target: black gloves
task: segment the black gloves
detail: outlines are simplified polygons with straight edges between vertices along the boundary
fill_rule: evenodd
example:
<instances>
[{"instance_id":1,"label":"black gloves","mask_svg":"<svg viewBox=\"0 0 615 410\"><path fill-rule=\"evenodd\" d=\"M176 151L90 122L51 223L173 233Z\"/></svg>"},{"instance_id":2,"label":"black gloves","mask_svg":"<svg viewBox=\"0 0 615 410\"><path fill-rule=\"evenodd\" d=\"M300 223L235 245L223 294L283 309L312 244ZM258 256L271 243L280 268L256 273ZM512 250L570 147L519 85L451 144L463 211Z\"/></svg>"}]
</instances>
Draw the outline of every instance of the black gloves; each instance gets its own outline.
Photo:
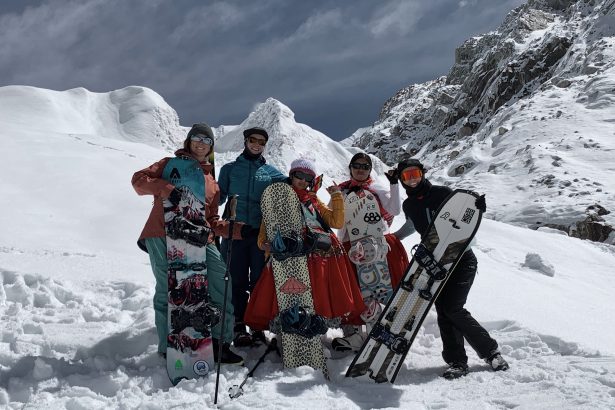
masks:
<instances>
[{"instance_id":1,"label":"black gloves","mask_svg":"<svg viewBox=\"0 0 615 410\"><path fill-rule=\"evenodd\" d=\"M174 188L169 195L167 199L174 205L178 205L181 199L182 194L181 193L177 188Z\"/></svg>"},{"instance_id":2,"label":"black gloves","mask_svg":"<svg viewBox=\"0 0 615 410\"><path fill-rule=\"evenodd\" d=\"M475 204L478 209L482 212L485 213L486 211L486 206L485 195L483 194L476 199Z\"/></svg>"},{"instance_id":3,"label":"black gloves","mask_svg":"<svg viewBox=\"0 0 615 410\"><path fill-rule=\"evenodd\" d=\"M390 184L397 184L399 180L398 179L398 174L397 169L391 169L384 174L387 179L389 180Z\"/></svg>"}]
</instances>

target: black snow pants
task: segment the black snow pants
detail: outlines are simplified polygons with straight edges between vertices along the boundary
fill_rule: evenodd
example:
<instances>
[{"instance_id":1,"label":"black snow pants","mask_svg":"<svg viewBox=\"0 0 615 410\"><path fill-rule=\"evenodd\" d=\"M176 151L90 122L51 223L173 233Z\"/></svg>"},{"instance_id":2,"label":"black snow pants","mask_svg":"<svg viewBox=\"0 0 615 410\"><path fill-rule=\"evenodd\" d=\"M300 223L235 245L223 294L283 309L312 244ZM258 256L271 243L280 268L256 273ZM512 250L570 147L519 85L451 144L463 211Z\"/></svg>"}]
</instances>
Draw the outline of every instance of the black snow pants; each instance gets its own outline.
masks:
<instances>
[{"instance_id":1,"label":"black snow pants","mask_svg":"<svg viewBox=\"0 0 615 410\"><path fill-rule=\"evenodd\" d=\"M232 302L234 307L235 321L235 325L240 324L241 330L245 331L243 324L243 319L247 306L249 294L253 289L260 276L265 264L264 252L258 248L257 239L258 229L254 233L243 240L232 240L232 253L230 267L230 274L232 282ZM225 262L229 244L229 240L223 239L221 245L221 253Z\"/></svg>"},{"instance_id":2,"label":"black snow pants","mask_svg":"<svg viewBox=\"0 0 615 410\"><path fill-rule=\"evenodd\" d=\"M443 346L442 356L446 363L467 363L467 357L464 346L464 338L477 353L480 358L487 358L498 349L498 344L489 334L472 316L464 307L477 271L477 259L472 251L468 250L463 255L435 302L438 325L440 330Z\"/></svg>"}]
</instances>

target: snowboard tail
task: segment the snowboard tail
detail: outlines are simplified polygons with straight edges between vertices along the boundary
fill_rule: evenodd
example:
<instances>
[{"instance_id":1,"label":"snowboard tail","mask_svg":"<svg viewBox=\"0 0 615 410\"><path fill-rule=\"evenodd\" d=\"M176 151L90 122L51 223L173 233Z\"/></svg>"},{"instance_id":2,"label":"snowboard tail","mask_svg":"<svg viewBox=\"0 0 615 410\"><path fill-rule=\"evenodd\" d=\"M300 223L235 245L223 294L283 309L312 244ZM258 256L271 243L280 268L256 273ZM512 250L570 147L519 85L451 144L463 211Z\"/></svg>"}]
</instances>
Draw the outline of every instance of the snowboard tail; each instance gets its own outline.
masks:
<instances>
[{"instance_id":1,"label":"snowboard tail","mask_svg":"<svg viewBox=\"0 0 615 410\"><path fill-rule=\"evenodd\" d=\"M482 212L476 208L477 193L465 190L455 190L440 207L421 244L414 248L413 257L401 281L360 350L352 362L346 374L347 377L358 377L367 374L378 383L389 381L393 384L420 327L455 266L467 248L477 231L482 218Z\"/></svg>"}]
</instances>

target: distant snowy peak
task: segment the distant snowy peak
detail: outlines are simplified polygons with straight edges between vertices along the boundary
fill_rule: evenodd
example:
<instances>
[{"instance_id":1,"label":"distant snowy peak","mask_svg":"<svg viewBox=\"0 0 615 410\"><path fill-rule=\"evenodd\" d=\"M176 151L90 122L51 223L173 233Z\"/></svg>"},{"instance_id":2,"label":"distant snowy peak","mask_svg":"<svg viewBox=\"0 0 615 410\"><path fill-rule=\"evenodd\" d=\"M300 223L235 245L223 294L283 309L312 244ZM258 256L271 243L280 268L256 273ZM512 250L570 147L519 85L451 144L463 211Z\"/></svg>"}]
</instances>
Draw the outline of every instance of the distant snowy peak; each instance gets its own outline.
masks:
<instances>
[{"instance_id":1,"label":"distant snowy peak","mask_svg":"<svg viewBox=\"0 0 615 410\"><path fill-rule=\"evenodd\" d=\"M239 126L235 125L221 125L217 127L212 126L212 130L214 133L215 140L217 141L221 139L229 132L234 130Z\"/></svg>"},{"instance_id":2,"label":"distant snowy peak","mask_svg":"<svg viewBox=\"0 0 615 410\"><path fill-rule=\"evenodd\" d=\"M347 147L352 147L356 145L357 139L361 137L369 128L370 127L364 127L356 130L351 136L339 141L342 146L349 148Z\"/></svg>"},{"instance_id":3,"label":"distant snowy peak","mask_svg":"<svg viewBox=\"0 0 615 410\"><path fill-rule=\"evenodd\" d=\"M231 151L235 152L243 150L243 130L254 127L260 127L266 130L270 137L274 135L279 135L281 130L285 126L282 124L296 124L294 120L294 113L285 105L273 98L269 98L263 103L256 104L255 108L241 124L231 129L222 128L222 134L216 144L216 151L223 152ZM269 141L274 142L275 138Z\"/></svg>"},{"instance_id":4,"label":"distant snowy peak","mask_svg":"<svg viewBox=\"0 0 615 410\"><path fill-rule=\"evenodd\" d=\"M91 136L143 143L158 148L172 150L180 144L185 135L185 131L179 124L177 113L164 100L160 95L148 88L133 86L106 93L93 93L81 87L65 91L57 91L26 86L0 87L0 123L10 125L22 126L34 131L39 131Z\"/></svg>"},{"instance_id":5,"label":"distant snowy peak","mask_svg":"<svg viewBox=\"0 0 615 410\"><path fill-rule=\"evenodd\" d=\"M265 129L269 135L269 140L264 155L268 162L284 173L288 172L291 162L298 158L305 158L315 161L318 173L326 176L328 181L334 180L338 183L348 178L348 164L353 154L359 150L355 148L350 150L318 131L304 124L296 123L293 111L281 102L273 98L269 98L264 102L256 105L255 109L249 115L239 126L226 130L216 143L216 162L220 164L231 161L244 150L243 130L253 127L260 127ZM375 174L382 175L385 170L384 164L378 159L373 157Z\"/></svg>"}]
</instances>

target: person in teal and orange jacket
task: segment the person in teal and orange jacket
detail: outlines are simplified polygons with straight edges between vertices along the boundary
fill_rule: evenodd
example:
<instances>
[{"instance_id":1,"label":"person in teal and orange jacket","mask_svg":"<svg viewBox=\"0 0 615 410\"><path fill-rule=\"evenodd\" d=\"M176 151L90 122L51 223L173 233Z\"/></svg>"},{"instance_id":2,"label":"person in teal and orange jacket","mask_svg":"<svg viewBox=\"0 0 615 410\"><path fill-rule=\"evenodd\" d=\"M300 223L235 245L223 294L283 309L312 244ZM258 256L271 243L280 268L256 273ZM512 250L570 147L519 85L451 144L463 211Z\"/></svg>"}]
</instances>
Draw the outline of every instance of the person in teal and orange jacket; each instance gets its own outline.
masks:
<instances>
[{"instance_id":1,"label":"person in teal and orange jacket","mask_svg":"<svg viewBox=\"0 0 615 410\"><path fill-rule=\"evenodd\" d=\"M166 235L164 223L163 200L180 194L170 182L162 178L163 171L170 158L167 157L134 174L132 178L132 186L139 195L154 195L154 202L151 212L138 241L139 247L148 253L156 282L155 292L153 300L155 315L155 323L158 336L158 352L161 357L166 355L168 327L167 317L168 303L168 291ZM214 244L214 235L228 236L229 225L227 221L222 221L218 215L219 187L212 174L213 166L208 160L214 144L214 134L207 124L201 123L193 125L184 142L183 147L175 152L175 157L189 157L198 160L204 175L206 200L205 215L206 224L215 232L209 238L206 248L206 255L208 279L208 293L213 304L222 312L224 295L224 278L226 267L217 248ZM214 358L218 361L218 344L221 339L223 344L221 363L230 364L243 364L243 358L230 350L229 345L233 338L233 306L229 296L227 299L225 331L221 336L221 322L211 329L214 340ZM233 237L239 238L240 223L234 229Z\"/></svg>"}]
</instances>

